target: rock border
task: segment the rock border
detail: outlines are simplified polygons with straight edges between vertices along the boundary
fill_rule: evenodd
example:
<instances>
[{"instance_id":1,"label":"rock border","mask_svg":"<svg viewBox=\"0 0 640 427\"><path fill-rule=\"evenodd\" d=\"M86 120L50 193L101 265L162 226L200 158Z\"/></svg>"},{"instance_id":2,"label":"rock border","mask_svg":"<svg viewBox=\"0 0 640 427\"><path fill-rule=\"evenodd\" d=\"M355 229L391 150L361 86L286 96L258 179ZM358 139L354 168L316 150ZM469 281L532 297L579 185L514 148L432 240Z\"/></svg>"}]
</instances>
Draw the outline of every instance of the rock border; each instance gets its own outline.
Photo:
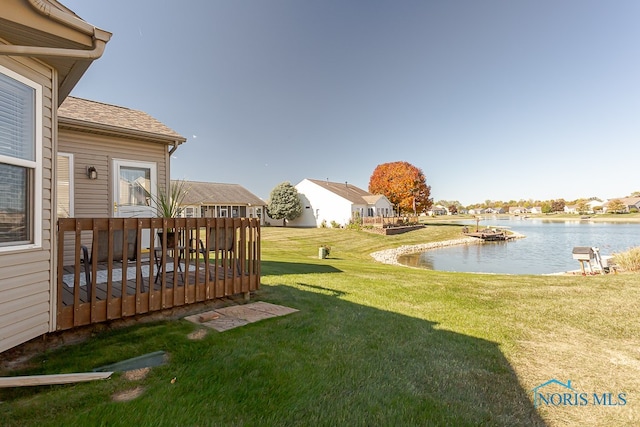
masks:
<instances>
[{"instance_id":1,"label":"rock border","mask_svg":"<svg viewBox=\"0 0 640 427\"><path fill-rule=\"evenodd\" d=\"M405 245L395 248L374 252L370 254L377 262L393 265L407 266L398 262L398 257L407 254L421 252L431 249L457 245L461 245L480 244L484 242L480 239L469 237L449 240L444 241L413 245Z\"/></svg>"}]
</instances>

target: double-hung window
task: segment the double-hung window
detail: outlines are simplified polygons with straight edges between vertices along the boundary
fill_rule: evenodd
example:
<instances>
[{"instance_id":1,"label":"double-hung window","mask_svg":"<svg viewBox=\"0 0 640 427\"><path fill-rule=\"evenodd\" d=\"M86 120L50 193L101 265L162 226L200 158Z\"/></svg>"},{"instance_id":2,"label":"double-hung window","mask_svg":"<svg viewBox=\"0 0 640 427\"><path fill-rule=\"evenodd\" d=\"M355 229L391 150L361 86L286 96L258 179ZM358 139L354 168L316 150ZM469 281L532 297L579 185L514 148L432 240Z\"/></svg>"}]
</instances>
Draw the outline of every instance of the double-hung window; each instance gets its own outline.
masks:
<instances>
[{"instance_id":1,"label":"double-hung window","mask_svg":"<svg viewBox=\"0 0 640 427\"><path fill-rule=\"evenodd\" d=\"M73 154L69 153L59 153L57 155L57 179L56 183L57 195L57 214L58 218L69 218L74 216L74 198L73 191L74 187L73 172Z\"/></svg>"},{"instance_id":2,"label":"double-hung window","mask_svg":"<svg viewBox=\"0 0 640 427\"><path fill-rule=\"evenodd\" d=\"M41 203L42 193L42 162L41 158L42 146L42 89L40 85L0 65L0 251L26 248L41 247L42 223Z\"/></svg>"}]
</instances>

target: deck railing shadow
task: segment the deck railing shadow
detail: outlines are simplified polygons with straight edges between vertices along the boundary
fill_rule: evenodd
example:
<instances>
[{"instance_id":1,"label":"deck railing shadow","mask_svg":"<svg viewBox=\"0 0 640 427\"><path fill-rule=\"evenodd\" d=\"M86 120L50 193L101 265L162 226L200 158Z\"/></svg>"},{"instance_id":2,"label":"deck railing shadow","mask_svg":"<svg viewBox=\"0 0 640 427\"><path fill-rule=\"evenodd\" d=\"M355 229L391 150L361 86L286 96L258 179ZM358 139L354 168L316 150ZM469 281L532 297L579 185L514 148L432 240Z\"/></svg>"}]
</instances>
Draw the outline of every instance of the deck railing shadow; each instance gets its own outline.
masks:
<instances>
[{"instance_id":1,"label":"deck railing shadow","mask_svg":"<svg viewBox=\"0 0 640 427\"><path fill-rule=\"evenodd\" d=\"M514 369L496 342L443 328L425 312L419 318L393 309L360 304L346 298L344 290L324 285L324 279L316 282L279 285L270 291L269 300L299 309L295 316L286 316L278 320L278 327L266 324L255 327L270 330L269 349L255 348L255 352L268 351L271 359L285 365L303 356L308 366L304 375L309 378L323 378L323 387L306 389L300 402L328 402L324 425L338 420L345 425L463 425L546 426L545 421L536 410L531 399L531 392L524 388ZM308 334L309 325L321 325L322 331L298 341L294 351L288 346L274 346L274 342L289 343L278 335L282 330L291 335L291 329L299 328L301 334ZM237 345L251 346L256 337L247 332L246 340ZM312 412L319 409L300 404L299 410ZM291 420L283 416L278 421L284 424ZM364 400L370 394L377 398ZM271 372L266 365L263 371ZM312 394L319 390L318 397Z\"/></svg>"},{"instance_id":2,"label":"deck railing shadow","mask_svg":"<svg viewBox=\"0 0 640 427\"><path fill-rule=\"evenodd\" d=\"M331 265L322 264L290 262L272 261L261 261L261 276L289 274L303 274L326 273L340 273L343 271Z\"/></svg>"},{"instance_id":3,"label":"deck railing shadow","mask_svg":"<svg viewBox=\"0 0 640 427\"><path fill-rule=\"evenodd\" d=\"M67 218L58 220L57 330L62 330L166 309L241 294L248 298L250 292L258 289L260 282L260 227L258 219L244 218ZM228 242L222 247L209 236L225 235Z\"/></svg>"}]
</instances>

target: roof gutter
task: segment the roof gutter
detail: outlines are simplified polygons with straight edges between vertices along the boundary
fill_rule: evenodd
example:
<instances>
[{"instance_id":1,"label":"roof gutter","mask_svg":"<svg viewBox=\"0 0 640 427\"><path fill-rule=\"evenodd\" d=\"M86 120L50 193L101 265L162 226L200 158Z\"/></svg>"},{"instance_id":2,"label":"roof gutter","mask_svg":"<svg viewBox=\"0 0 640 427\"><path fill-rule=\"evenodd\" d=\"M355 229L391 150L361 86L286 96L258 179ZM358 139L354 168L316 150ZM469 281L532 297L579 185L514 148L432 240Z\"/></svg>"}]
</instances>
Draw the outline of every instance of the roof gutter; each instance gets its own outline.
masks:
<instances>
[{"instance_id":1,"label":"roof gutter","mask_svg":"<svg viewBox=\"0 0 640 427\"><path fill-rule=\"evenodd\" d=\"M54 20L70 28L92 37L92 49L70 49L32 46L0 45L0 54L16 56L55 57L65 57L88 60L98 59L103 54L106 44L111 39L111 33L97 28L77 17L69 13L53 7L44 0L28 0L28 2L37 12Z\"/></svg>"}]
</instances>

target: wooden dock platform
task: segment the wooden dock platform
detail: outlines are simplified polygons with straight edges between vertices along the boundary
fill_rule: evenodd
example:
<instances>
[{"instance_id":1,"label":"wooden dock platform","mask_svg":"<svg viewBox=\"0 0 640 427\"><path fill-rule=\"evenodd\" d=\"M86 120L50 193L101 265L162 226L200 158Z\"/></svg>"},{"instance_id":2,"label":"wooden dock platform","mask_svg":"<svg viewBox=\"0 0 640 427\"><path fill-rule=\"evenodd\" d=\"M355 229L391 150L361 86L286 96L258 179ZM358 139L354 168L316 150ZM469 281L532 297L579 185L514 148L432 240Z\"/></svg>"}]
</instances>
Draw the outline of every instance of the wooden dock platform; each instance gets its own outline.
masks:
<instances>
[{"instance_id":1,"label":"wooden dock platform","mask_svg":"<svg viewBox=\"0 0 640 427\"><path fill-rule=\"evenodd\" d=\"M510 235L505 232L505 231L489 229L481 230L475 232L467 232L463 234L469 237L479 238L485 241L506 241L515 237Z\"/></svg>"}]
</instances>

